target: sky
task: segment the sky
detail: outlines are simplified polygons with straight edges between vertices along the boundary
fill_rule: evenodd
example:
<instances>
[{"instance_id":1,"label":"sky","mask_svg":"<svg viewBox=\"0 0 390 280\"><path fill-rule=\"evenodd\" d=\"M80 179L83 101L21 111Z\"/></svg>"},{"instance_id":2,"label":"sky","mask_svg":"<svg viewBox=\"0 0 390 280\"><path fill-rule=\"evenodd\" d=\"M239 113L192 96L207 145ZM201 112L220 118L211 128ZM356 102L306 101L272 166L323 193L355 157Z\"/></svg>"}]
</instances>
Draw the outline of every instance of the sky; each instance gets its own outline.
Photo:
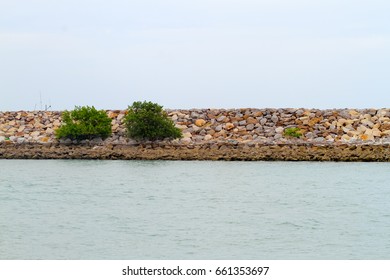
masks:
<instances>
[{"instance_id":1,"label":"sky","mask_svg":"<svg viewBox=\"0 0 390 280\"><path fill-rule=\"evenodd\" d=\"M62 110L87 105L102 109L124 109L135 101L152 101L171 109L210 108L329 108L379 108L390 107L390 1L384 0L129 0L0 0L0 111L45 109L49 105L51 110Z\"/></svg>"}]
</instances>

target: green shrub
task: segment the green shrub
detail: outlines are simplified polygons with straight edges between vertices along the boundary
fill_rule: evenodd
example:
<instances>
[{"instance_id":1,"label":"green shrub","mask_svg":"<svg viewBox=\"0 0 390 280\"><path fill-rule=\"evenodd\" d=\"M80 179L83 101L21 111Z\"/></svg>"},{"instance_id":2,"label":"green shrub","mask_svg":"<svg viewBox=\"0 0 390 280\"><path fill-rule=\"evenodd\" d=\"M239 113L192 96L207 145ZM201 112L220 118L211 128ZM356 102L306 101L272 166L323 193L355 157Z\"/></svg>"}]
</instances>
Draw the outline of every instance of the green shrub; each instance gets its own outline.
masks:
<instances>
[{"instance_id":1,"label":"green shrub","mask_svg":"<svg viewBox=\"0 0 390 280\"><path fill-rule=\"evenodd\" d=\"M301 133L299 128L295 127L289 127L284 130L284 135L286 136L298 138L302 136L302 133Z\"/></svg>"},{"instance_id":2,"label":"green shrub","mask_svg":"<svg viewBox=\"0 0 390 280\"><path fill-rule=\"evenodd\" d=\"M145 102L135 102L130 106L128 108L128 112L124 119L128 137L138 140L161 140L165 138L169 138L173 139L182 137L181 130L175 127L173 121L169 119L165 111L163 111L163 107L155 103L143 101Z\"/></svg>"},{"instance_id":3,"label":"green shrub","mask_svg":"<svg viewBox=\"0 0 390 280\"><path fill-rule=\"evenodd\" d=\"M112 131L111 124L111 119L109 118L104 110L97 110L93 107L86 106L82 107L77 107L77 105L73 111L67 111L63 112L62 116L63 124L55 133L57 138L68 138L76 140L91 139L98 137L100 137L104 139L111 135Z\"/></svg>"}]
</instances>

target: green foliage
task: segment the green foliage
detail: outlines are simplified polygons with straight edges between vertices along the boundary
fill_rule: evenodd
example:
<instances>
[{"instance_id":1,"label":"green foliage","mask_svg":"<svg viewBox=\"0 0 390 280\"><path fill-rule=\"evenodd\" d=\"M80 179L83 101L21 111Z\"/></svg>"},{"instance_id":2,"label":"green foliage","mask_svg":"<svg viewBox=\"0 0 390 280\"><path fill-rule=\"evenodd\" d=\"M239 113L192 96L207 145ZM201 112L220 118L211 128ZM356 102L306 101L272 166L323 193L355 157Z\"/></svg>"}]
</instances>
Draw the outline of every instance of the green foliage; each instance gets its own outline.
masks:
<instances>
[{"instance_id":1,"label":"green foliage","mask_svg":"<svg viewBox=\"0 0 390 280\"><path fill-rule=\"evenodd\" d=\"M112 131L111 124L111 119L109 118L104 110L96 110L93 106L91 107L87 106L79 107L76 106L73 111L67 111L63 112L62 116L63 124L55 133L57 138L67 138L79 140L88 139L92 139L98 137L100 137L104 139L111 135Z\"/></svg>"},{"instance_id":2,"label":"green foliage","mask_svg":"<svg viewBox=\"0 0 390 280\"><path fill-rule=\"evenodd\" d=\"M291 137L300 138L302 135L302 133L301 133L299 128L295 127L289 127L284 130L284 135L287 136Z\"/></svg>"},{"instance_id":3,"label":"green foliage","mask_svg":"<svg viewBox=\"0 0 390 280\"><path fill-rule=\"evenodd\" d=\"M169 138L173 139L182 137L181 130L175 127L173 121L169 119L165 111L163 111L163 107L155 103L149 102L138 102L133 102L132 106L128 106L128 112L124 119L128 137L139 140L161 140L165 138Z\"/></svg>"}]
</instances>

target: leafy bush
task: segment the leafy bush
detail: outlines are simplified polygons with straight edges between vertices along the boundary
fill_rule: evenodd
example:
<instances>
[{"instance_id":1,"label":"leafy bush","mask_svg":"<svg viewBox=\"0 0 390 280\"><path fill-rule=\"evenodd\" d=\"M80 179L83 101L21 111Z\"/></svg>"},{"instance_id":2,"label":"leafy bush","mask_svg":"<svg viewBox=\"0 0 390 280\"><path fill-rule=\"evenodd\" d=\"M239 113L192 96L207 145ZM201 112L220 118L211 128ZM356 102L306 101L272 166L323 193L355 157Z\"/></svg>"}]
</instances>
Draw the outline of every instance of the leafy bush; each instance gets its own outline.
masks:
<instances>
[{"instance_id":1,"label":"leafy bush","mask_svg":"<svg viewBox=\"0 0 390 280\"><path fill-rule=\"evenodd\" d=\"M111 135L112 131L111 124L111 119L109 118L104 110L97 111L93 106L91 107L87 106L81 107L76 106L74 110L70 112L68 111L63 112L62 116L63 124L55 133L57 138L67 138L79 140L88 139L92 139L97 137L106 138Z\"/></svg>"},{"instance_id":2,"label":"leafy bush","mask_svg":"<svg viewBox=\"0 0 390 280\"><path fill-rule=\"evenodd\" d=\"M182 137L181 130L175 127L173 121L169 119L165 111L163 111L163 107L155 103L149 102L143 101L145 102L135 102L130 106L128 108L128 112L124 119L128 137L139 140L160 140L166 138L178 138Z\"/></svg>"},{"instance_id":3,"label":"leafy bush","mask_svg":"<svg viewBox=\"0 0 390 280\"><path fill-rule=\"evenodd\" d=\"M298 138L302 136L302 133L301 133L299 128L295 127L289 127L284 130L284 135L286 136Z\"/></svg>"}]
</instances>

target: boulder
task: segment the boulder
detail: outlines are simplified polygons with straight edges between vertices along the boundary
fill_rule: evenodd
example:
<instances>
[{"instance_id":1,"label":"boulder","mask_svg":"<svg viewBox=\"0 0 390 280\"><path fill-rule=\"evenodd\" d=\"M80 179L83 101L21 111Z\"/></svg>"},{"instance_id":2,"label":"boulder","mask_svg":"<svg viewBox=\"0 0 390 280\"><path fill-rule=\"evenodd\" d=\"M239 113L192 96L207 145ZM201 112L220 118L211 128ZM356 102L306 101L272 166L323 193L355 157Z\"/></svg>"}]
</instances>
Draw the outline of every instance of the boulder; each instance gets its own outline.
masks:
<instances>
[{"instance_id":1,"label":"boulder","mask_svg":"<svg viewBox=\"0 0 390 280\"><path fill-rule=\"evenodd\" d=\"M225 129L229 131L230 130L234 128L236 126L232 123L226 123L225 125Z\"/></svg>"},{"instance_id":2,"label":"boulder","mask_svg":"<svg viewBox=\"0 0 390 280\"><path fill-rule=\"evenodd\" d=\"M246 130L248 131L252 131L254 128L254 124L249 124L246 126Z\"/></svg>"},{"instance_id":3,"label":"boulder","mask_svg":"<svg viewBox=\"0 0 390 280\"><path fill-rule=\"evenodd\" d=\"M215 128L214 130L217 132L219 132L223 129L222 125L219 125L216 127Z\"/></svg>"},{"instance_id":4,"label":"boulder","mask_svg":"<svg viewBox=\"0 0 390 280\"><path fill-rule=\"evenodd\" d=\"M201 127L205 125L206 123L207 122L203 119L198 119L195 121L195 125L199 127Z\"/></svg>"},{"instance_id":5,"label":"boulder","mask_svg":"<svg viewBox=\"0 0 390 280\"><path fill-rule=\"evenodd\" d=\"M185 137L183 138L179 141L183 144L190 144L192 142L191 138Z\"/></svg>"},{"instance_id":6,"label":"boulder","mask_svg":"<svg viewBox=\"0 0 390 280\"><path fill-rule=\"evenodd\" d=\"M183 138L191 138L192 136L193 135L189 132L185 132L184 134L183 132Z\"/></svg>"},{"instance_id":7,"label":"boulder","mask_svg":"<svg viewBox=\"0 0 390 280\"><path fill-rule=\"evenodd\" d=\"M282 127L277 127L275 130L276 133L278 134L282 134L284 132L284 128Z\"/></svg>"}]
</instances>

